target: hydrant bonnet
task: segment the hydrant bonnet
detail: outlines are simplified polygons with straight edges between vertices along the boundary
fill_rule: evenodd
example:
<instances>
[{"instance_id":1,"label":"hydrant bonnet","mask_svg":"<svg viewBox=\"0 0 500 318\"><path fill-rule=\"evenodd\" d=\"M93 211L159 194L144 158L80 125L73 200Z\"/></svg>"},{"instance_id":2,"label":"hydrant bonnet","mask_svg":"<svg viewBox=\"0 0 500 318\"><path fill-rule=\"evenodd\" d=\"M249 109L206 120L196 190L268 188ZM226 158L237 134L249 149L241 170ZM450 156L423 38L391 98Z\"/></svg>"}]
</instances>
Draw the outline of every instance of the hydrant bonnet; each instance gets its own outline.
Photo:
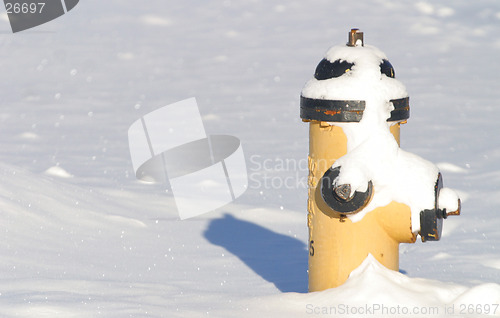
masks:
<instances>
[{"instance_id":1,"label":"hydrant bonnet","mask_svg":"<svg viewBox=\"0 0 500 318\"><path fill-rule=\"evenodd\" d=\"M403 85L395 79L394 68L382 52L371 46L365 46L362 42L362 33L354 28L349 34L349 41L346 46L338 46L331 48L319 63L315 71L314 76L305 86L302 92L300 102L300 117L306 121L312 120L330 122L360 122L366 107L366 101L368 97L364 92L363 79L379 75L381 86L385 86L390 91L398 92L394 97L386 101L394 106L388 117L387 122L400 122L409 119L409 98ZM355 45L361 41L361 45Z\"/></svg>"}]
</instances>

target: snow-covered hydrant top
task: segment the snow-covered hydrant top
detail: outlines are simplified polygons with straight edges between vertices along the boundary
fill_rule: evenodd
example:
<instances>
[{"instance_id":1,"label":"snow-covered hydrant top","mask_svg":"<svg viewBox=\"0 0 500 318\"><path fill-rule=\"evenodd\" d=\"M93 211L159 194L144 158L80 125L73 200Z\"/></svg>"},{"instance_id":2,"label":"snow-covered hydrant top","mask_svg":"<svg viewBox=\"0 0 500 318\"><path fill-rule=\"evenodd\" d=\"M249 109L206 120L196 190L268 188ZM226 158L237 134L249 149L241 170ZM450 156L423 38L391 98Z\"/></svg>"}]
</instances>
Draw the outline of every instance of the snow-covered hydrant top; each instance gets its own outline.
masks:
<instances>
[{"instance_id":1,"label":"snow-covered hydrant top","mask_svg":"<svg viewBox=\"0 0 500 318\"><path fill-rule=\"evenodd\" d=\"M434 164L416 155L401 149L390 131L390 126L404 121L409 117L408 94L404 85L396 79L394 69L383 52L373 46L365 45L359 31L353 28L348 45L331 47L316 69L315 76L306 83L301 93L301 118L308 120L317 120L341 127L347 138L347 153L336 161L331 168L340 167L338 175L332 182L333 189L343 189L346 198L352 197L356 192L366 192L369 186L373 185L373 193L371 199L362 210L346 215L354 222L361 220L366 214L393 201L405 204L411 208L412 230L416 234L420 229L420 215L422 211L438 208L444 212L444 217L450 214L458 214L460 209L460 201L457 194L449 188L440 188L436 194L437 183L440 179L439 170Z\"/></svg>"}]
</instances>

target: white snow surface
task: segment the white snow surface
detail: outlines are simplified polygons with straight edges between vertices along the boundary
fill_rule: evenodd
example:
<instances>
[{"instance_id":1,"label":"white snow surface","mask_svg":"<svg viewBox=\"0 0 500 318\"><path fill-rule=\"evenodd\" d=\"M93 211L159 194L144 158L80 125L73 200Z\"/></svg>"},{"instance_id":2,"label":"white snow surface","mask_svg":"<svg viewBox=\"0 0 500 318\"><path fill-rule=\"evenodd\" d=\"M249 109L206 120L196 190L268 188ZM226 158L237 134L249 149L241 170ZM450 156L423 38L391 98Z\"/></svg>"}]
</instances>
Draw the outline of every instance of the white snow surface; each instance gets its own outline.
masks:
<instances>
[{"instance_id":1,"label":"white snow surface","mask_svg":"<svg viewBox=\"0 0 500 318\"><path fill-rule=\"evenodd\" d=\"M494 284L482 284L470 289L461 285L420 278L411 278L403 274L387 269L382 265L370 254L360 266L352 272L347 281L341 286L321 292L315 292L305 295L290 293L265 299L253 299L252 304L260 303L260 307L267 308L263 310L256 306L241 316L246 317L268 316L278 317L282 316L291 317L323 316L340 317L344 316L353 317L439 317L443 316L452 317L475 316L469 314L469 304L479 301L484 304L489 303L497 304L500 299L500 285ZM492 315L495 306L480 306L483 310L482 315ZM279 303L279 311L268 303ZM305 311L304 315L296 315L299 308Z\"/></svg>"},{"instance_id":2,"label":"white snow surface","mask_svg":"<svg viewBox=\"0 0 500 318\"><path fill-rule=\"evenodd\" d=\"M13 35L3 14L0 57L1 68L0 151L0 317L308 317L336 315L313 312L317 307L362 306L375 303L389 307L439 306L437 317L445 317L451 305L453 316L478 317L499 303L500 264L499 171L500 156L498 90L500 42L493 35L500 33L500 7L496 1L442 1L438 3L383 0L331 2L325 1L193 1L171 2L152 0L145 5L123 0L85 0L62 17L31 30ZM462 216L445 219L441 241L400 245L400 273L388 271L369 258L340 288L307 294L307 172L308 126L299 119L299 98L302 85L311 77L326 48L344 43L352 26L363 30L366 45L373 45L385 52L411 99L411 118L401 128L401 148L440 165L445 186L455 189L462 199ZM127 141L127 130L134 121L162 106L196 96L207 134L232 134L241 140L248 166L249 189L232 204L193 219L180 221L168 186L146 184L135 179ZM60 178L66 171L73 177Z\"/></svg>"}]
</instances>

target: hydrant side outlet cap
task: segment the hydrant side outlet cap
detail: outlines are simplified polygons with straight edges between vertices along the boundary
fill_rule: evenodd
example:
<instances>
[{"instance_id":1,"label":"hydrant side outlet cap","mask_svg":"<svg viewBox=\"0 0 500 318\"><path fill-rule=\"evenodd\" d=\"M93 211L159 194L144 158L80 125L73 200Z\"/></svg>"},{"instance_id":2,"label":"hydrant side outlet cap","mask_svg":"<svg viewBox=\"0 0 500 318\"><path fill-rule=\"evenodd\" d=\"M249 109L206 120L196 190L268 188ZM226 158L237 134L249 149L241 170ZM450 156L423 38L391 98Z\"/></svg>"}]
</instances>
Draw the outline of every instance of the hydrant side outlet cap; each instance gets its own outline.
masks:
<instances>
[{"instance_id":1,"label":"hydrant side outlet cap","mask_svg":"<svg viewBox=\"0 0 500 318\"><path fill-rule=\"evenodd\" d=\"M326 204L335 211L344 214L350 214L355 213L363 209L369 202L373 193L373 185L371 181L368 184L367 190L364 192L358 192L357 190L351 198L341 197L334 190L334 182L340 173L341 167L337 167L328 169L321 179L321 195Z\"/></svg>"}]
</instances>

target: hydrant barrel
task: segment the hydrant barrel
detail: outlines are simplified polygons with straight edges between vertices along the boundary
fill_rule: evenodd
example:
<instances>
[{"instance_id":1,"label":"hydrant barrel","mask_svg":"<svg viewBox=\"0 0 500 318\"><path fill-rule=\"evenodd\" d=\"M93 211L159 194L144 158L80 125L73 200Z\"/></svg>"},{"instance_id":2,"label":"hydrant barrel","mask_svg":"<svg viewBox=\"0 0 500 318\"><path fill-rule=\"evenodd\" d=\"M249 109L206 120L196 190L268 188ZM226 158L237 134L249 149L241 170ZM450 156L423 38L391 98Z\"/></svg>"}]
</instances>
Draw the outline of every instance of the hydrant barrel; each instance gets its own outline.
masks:
<instances>
[{"instance_id":1,"label":"hydrant barrel","mask_svg":"<svg viewBox=\"0 0 500 318\"><path fill-rule=\"evenodd\" d=\"M372 254L377 260L388 268L395 270L399 270L399 242L414 242L416 238L411 229L411 220L409 208L402 204L394 202L383 208L368 214L360 221L354 223L344 215L333 210L321 199L319 182L324 174L333 164L336 160L346 154L347 138L341 128L325 122L310 121L309 172L308 184L309 190L308 209L309 245L309 292L319 291L338 286L345 282L351 272L361 264L368 254ZM399 139L400 124L391 125L391 130L397 141Z\"/></svg>"}]
</instances>

